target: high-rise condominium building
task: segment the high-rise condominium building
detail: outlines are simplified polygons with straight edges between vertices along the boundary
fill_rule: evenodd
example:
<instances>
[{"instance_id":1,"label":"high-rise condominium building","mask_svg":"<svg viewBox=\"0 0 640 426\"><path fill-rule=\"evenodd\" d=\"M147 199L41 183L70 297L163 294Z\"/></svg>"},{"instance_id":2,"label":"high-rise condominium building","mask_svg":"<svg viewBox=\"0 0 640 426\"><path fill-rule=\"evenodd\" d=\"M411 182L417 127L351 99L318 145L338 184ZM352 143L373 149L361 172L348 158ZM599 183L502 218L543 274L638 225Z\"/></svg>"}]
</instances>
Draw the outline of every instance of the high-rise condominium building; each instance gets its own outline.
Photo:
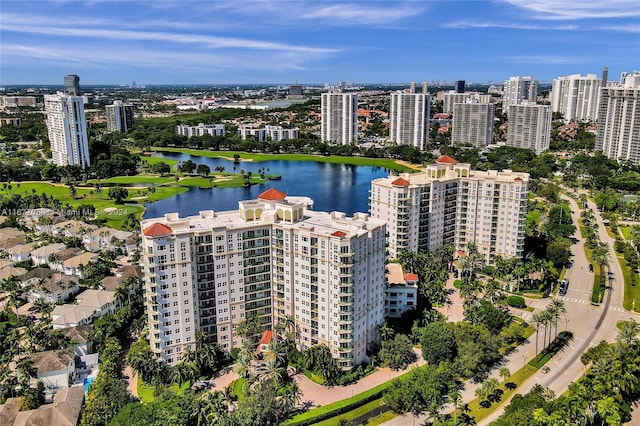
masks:
<instances>
[{"instance_id":1,"label":"high-rise condominium building","mask_svg":"<svg viewBox=\"0 0 640 426\"><path fill-rule=\"evenodd\" d=\"M447 156L443 156L420 172L376 179L372 181L370 200L370 212L373 217L387 222L389 256L396 257L403 251L434 250L444 245L452 244L458 249L464 250L467 243L474 243L490 262L499 254L506 258L523 256L524 245L529 175L508 170L475 171L467 164L459 163Z\"/></svg>"},{"instance_id":2,"label":"high-rise condominium building","mask_svg":"<svg viewBox=\"0 0 640 426\"><path fill-rule=\"evenodd\" d=\"M352 93L331 92L321 94L321 141L328 142L344 145L357 142L358 134L358 124L357 117L358 109L357 102L358 98L356 93Z\"/></svg>"},{"instance_id":3,"label":"high-rise condominium building","mask_svg":"<svg viewBox=\"0 0 640 426\"><path fill-rule=\"evenodd\" d=\"M533 79L532 77L512 77L504 82L503 99L502 111L508 111L509 106L518 104L524 101L529 101L536 102L538 91L538 81Z\"/></svg>"},{"instance_id":4,"label":"high-rise condominium building","mask_svg":"<svg viewBox=\"0 0 640 426\"><path fill-rule=\"evenodd\" d=\"M551 132L552 114L551 107L547 105L539 105L532 102L509 106L508 119L507 138L506 145L516 147L530 149L539 154L545 151L549 148Z\"/></svg>"},{"instance_id":5,"label":"high-rise condominium building","mask_svg":"<svg viewBox=\"0 0 640 426\"><path fill-rule=\"evenodd\" d=\"M465 84L466 84L465 80L456 80L454 85L454 89L455 93L464 93L465 91Z\"/></svg>"},{"instance_id":6,"label":"high-rise condominium building","mask_svg":"<svg viewBox=\"0 0 640 426\"><path fill-rule=\"evenodd\" d=\"M452 145L470 144L479 147L488 145L493 143L495 108L494 104L488 103L458 103L454 105L452 129Z\"/></svg>"},{"instance_id":7,"label":"high-rise condominium building","mask_svg":"<svg viewBox=\"0 0 640 426\"><path fill-rule=\"evenodd\" d=\"M179 125L176 126L176 133L180 135L188 137L197 136L202 136L206 134L213 136L225 136L225 124L209 124L199 123L199 126Z\"/></svg>"},{"instance_id":8,"label":"high-rise condominium building","mask_svg":"<svg viewBox=\"0 0 640 426\"><path fill-rule=\"evenodd\" d=\"M78 75L66 75L64 81L64 94L72 96L82 96L82 93L80 89L79 82L80 79Z\"/></svg>"},{"instance_id":9,"label":"high-rise condominium building","mask_svg":"<svg viewBox=\"0 0 640 426\"><path fill-rule=\"evenodd\" d=\"M151 350L170 365L178 362L187 347L195 349L197 330L207 331L225 350L240 345L242 340L233 332L236 325L247 318L258 316L265 331L287 317L293 318L294 337L298 348L304 349L316 344L326 344L344 369L365 361L368 346L378 339L376 327L384 321L385 259L385 223L361 212L348 217L343 213L318 212L307 209L314 202L306 197L288 197L280 191L269 189L253 200L239 201L239 210L222 212L204 211L196 216L180 218L176 213L142 221L145 294Z\"/></svg>"},{"instance_id":10,"label":"high-rise condominium building","mask_svg":"<svg viewBox=\"0 0 640 426\"><path fill-rule=\"evenodd\" d=\"M609 86L601 89L597 126L597 132L595 149L604 153L608 158L623 161L627 161L636 165L640 164L640 71L635 71L630 74L624 73L620 83L616 86Z\"/></svg>"},{"instance_id":11,"label":"high-rise condominium building","mask_svg":"<svg viewBox=\"0 0 640 426\"><path fill-rule=\"evenodd\" d=\"M130 131L134 129L134 118L133 105L124 103L121 101L115 101L112 105L105 106L105 110L107 123L107 131L112 132L128 133Z\"/></svg>"},{"instance_id":12,"label":"high-rise condominium building","mask_svg":"<svg viewBox=\"0 0 640 426\"><path fill-rule=\"evenodd\" d=\"M79 165L84 168L90 165L86 122L83 98L79 96L70 96L59 92L55 95L45 95L44 99L47 129L54 163L60 166L73 165Z\"/></svg>"},{"instance_id":13,"label":"high-rise condominium building","mask_svg":"<svg viewBox=\"0 0 640 426\"><path fill-rule=\"evenodd\" d=\"M576 74L564 77L559 77L553 80L551 96L551 104L553 112L557 112L561 113L566 121L578 120L579 121L595 121L597 117L599 96L602 80L594 74L589 74L584 77Z\"/></svg>"},{"instance_id":14,"label":"high-rise condominium building","mask_svg":"<svg viewBox=\"0 0 640 426\"><path fill-rule=\"evenodd\" d=\"M390 139L398 144L406 144L411 145L419 149L423 149L428 139L428 122L430 115L430 96L423 94L397 92L391 94L390 125Z\"/></svg>"}]
</instances>

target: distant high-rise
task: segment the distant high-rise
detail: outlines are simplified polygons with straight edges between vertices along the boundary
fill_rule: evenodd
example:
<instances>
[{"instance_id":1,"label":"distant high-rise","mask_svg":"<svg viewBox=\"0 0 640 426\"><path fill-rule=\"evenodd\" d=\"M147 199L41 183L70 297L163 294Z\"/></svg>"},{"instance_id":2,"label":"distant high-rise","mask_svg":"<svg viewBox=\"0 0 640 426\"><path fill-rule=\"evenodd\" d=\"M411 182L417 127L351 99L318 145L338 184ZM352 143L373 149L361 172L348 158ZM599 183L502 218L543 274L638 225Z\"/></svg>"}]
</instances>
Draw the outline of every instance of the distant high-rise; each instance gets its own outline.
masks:
<instances>
[{"instance_id":1,"label":"distant high-rise","mask_svg":"<svg viewBox=\"0 0 640 426\"><path fill-rule=\"evenodd\" d=\"M456 93L464 93L465 91L465 84L466 84L465 80L456 80L455 82L454 89Z\"/></svg>"},{"instance_id":2,"label":"distant high-rise","mask_svg":"<svg viewBox=\"0 0 640 426\"><path fill-rule=\"evenodd\" d=\"M423 94L397 92L391 94L390 125L390 139L398 144L406 144L411 145L419 149L424 149L428 136L428 120L430 116L430 96Z\"/></svg>"},{"instance_id":3,"label":"distant high-rise","mask_svg":"<svg viewBox=\"0 0 640 426\"><path fill-rule=\"evenodd\" d=\"M410 93L416 93L416 84L413 80L410 84Z\"/></svg>"},{"instance_id":4,"label":"distant high-rise","mask_svg":"<svg viewBox=\"0 0 640 426\"><path fill-rule=\"evenodd\" d=\"M602 82L601 86L604 87L608 86L607 85L608 79L608 67L604 67L603 69L602 76Z\"/></svg>"},{"instance_id":5,"label":"distant high-rise","mask_svg":"<svg viewBox=\"0 0 640 426\"><path fill-rule=\"evenodd\" d=\"M565 77L559 77L553 80L551 96L551 104L553 112L557 112L561 113L566 121L576 120L583 121L596 121L598 110L599 91L602 86L601 80L594 74L583 76L576 74Z\"/></svg>"},{"instance_id":6,"label":"distant high-rise","mask_svg":"<svg viewBox=\"0 0 640 426\"><path fill-rule=\"evenodd\" d=\"M470 144L477 147L485 146L493 143L493 132L495 113L495 109L494 104L488 103L458 103L454 105L452 129L452 145Z\"/></svg>"},{"instance_id":7,"label":"distant high-rise","mask_svg":"<svg viewBox=\"0 0 640 426\"><path fill-rule=\"evenodd\" d=\"M524 101L529 101L536 102L538 91L538 81L533 79L532 77L511 77L510 79L505 81L503 93L503 100L502 111L508 111L508 106L519 104Z\"/></svg>"},{"instance_id":8,"label":"distant high-rise","mask_svg":"<svg viewBox=\"0 0 640 426\"><path fill-rule=\"evenodd\" d=\"M84 168L90 165L86 122L83 97L79 96L71 96L60 92L55 95L44 95L46 120L53 161L57 165L61 166L72 165L79 165Z\"/></svg>"},{"instance_id":9,"label":"distant high-rise","mask_svg":"<svg viewBox=\"0 0 640 426\"><path fill-rule=\"evenodd\" d=\"M636 165L640 165L640 70L632 73L624 73L621 79L621 83L616 86L605 87L601 89L597 126L597 132L595 148L609 158L620 161L627 161Z\"/></svg>"},{"instance_id":10,"label":"distant high-rise","mask_svg":"<svg viewBox=\"0 0 640 426\"><path fill-rule=\"evenodd\" d=\"M345 145L357 142L358 136L358 123L357 119L358 109L358 96L354 93L347 93L331 92L321 94L321 140L324 142L330 142Z\"/></svg>"},{"instance_id":11,"label":"distant high-rise","mask_svg":"<svg viewBox=\"0 0 640 426\"><path fill-rule=\"evenodd\" d=\"M79 83L80 79L78 75L66 75L64 81L64 94L75 96L81 96L82 94Z\"/></svg>"},{"instance_id":12,"label":"distant high-rise","mask_svg":"<svg viewBox=\"0 0 640 426\"><path fill-rule=\"evenodd\" d=\"M304 87L302 85L294 84L295 85L290 85L288 89L288 95L291 96L302 96L303 94Z\"/></svg>"},{"instance_id":13,"label":"distant high-rise","mask_svg":"<svg viewBox=\"0 0 640 426\"><path fill-rule=\"evenodd\" d=\"M424 94L428 94L428 85L426 81L423 81L422 86L422 93Z\"/></svg>"},{"instance_id":14,"label":"distant high-rise","mask_svg":"<svg viewBox=\"0 0 640 426\"><path fill-rule=\"evenodd\" d=\"M508 112L507 145L515 147L530 149L539 154L549 149L551 131L552 113L550 106L546 105L540 105L533 103L523 103L519 105L510 105Z\"/></svg>"},{"instance_id":15,"label":"distant high-rise","mask_svg":"<svg viewBox=\"0 0 640 426\"><path fill-rule=\"evenodd\" d=\"M113 105L107 105L105 108L107 123L107 131L112 132L128 133L130 131L134 129L134 120L133 105L129 104L125 104L121 101L114 101Z\"/></svg>"}]
</instances>

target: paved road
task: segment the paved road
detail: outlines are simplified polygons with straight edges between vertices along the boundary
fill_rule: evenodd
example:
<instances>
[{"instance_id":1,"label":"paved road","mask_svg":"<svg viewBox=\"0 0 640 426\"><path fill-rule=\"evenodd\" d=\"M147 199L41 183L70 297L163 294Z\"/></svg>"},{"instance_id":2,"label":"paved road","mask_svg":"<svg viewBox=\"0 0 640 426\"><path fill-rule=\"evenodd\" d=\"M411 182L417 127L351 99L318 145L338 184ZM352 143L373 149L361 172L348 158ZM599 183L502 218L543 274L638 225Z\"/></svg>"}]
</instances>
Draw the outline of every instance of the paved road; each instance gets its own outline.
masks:
<instances>
[{"instance_id":1,"label":"paved road","mask_svg":"<svg viewBox=\"0 0 640 426\"><path fill-rule=\"evenodd\" d=\"M571 282L567 293L563 298L567 308L567 328L574 333L575 339L567 351L559 354L547 364L551 369L547 376L539 373L520 387L518 392L523 394L527 392L537 383L549 388L557 394L565 392L570 384L578 379L585 371L580 359L581 354L590 347L596 345L602 340L613 341L617 334L616 324L620 321L637 318L636 314L625 311L623 307L624 291L623 275L613 249L613 240L607 233L600 215L595 205L589 201L589 207L594 211L598 225L598 232L600 240L608 244L611 248L609 267L611 273L610 288L606 293L604 303L597 307L591 305L590 300L594 274L588 272L588 264L584 250L584 240L577 229L575 236L578 242L572 246L574 265L564 276ZM502 412L504 405L478 424L479 426L491 424ZM575 201L569 198L574 223L578 225L579 209Z\"/></svg>"},{"instance_id":2,"label":"paved road","mask_svg":"<svg viewBox=\"0 0 640 426\"><path fill-rule=\"evenodd\" d=\"M623 285L621 268L612 250L610 258L610 271L613 272L610 290L606 292L605 301L601 306L594 306L590 303L594 276L588 269L588 263L584 250L584 241L578 228L574 236L577 242L572 246L574 264L564 276L571 282L566 296L555 296L564 300L567 309L566 322L562 320L558 326L558 332L567 329L574 333L574 341L566 350L558 354L547 364L552 370L546 375L540 371L534 375L518 389L518 393L526 394L536 383L548 387L558 394L563 393L573 381L577 380L585 372L579 356L591 346L597 345L601 340L613 341L617 333L616 325L618 321L631 319L636 316L623 310ZM523 367L525 363L535 356L535 346L536 334L505 359L504 364L513 372ZM401 426L414 424L421 424L426 420L425 416L414 418L410 415L397 417L385 423L386 426ZM590 207L594 210L599 226L599 239L613 247L613 240L608 236L596 207L590 202ZM464 402L468 403L475 398L475 390L480 384L467 383L462 394ZM479 422L478 426L487 425L496 420L509 402L505 401L503 405L486 418ZM570 199L573 222L578 225L580 210L575 202ZM535 310L543 310L550 299L536 302ZM540 349L544 331L541 327L538 338ZM498 378L498 368L495 368L491 376Z\"/></svg>"}]
</instances>

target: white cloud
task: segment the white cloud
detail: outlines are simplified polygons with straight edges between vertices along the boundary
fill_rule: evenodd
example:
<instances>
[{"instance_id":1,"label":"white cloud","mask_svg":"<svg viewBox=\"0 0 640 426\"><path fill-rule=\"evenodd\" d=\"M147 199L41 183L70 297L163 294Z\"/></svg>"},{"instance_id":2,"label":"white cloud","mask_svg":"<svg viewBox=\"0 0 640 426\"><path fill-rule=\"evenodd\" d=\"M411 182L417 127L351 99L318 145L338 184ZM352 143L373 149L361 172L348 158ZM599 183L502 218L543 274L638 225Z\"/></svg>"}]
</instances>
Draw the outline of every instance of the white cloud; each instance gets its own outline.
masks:
<instances>
[{"instance_id":1,"label":"white cloud","mask_svg":"<svg viewBox=\"0 0 640 426\"><path fill-rule=\"evenodd\" d=\"M505 23L469 21L458 21L449 23L442 25L446 28L460 29L481 28L502 28L509 29L532 30L577 30L581 28L576 25L564 25L552 26L540 25L525 23L517 23L513 22L509 23Z\"/></svg>"},{"instance_id":2,"label":"white cloud","mask_svg":"<svg viewBox=\"0 0 640 426\"><path fill-rule=\"evenodd\" d=\"M574 57L562 56L531 55L529 56L513 56L504 58L505 60L516 63L535 64L547 64L551 65L570 64L583 63L584 61Z\"/></svg>"},{"instance_id":3,"label":"white cloud","mask_svg":"<svg viewBox=\"0 0 640 426\"><path fill-rule=\"evenodd\" d=\"M300 16L305 19L320 19L324 20L328 23L342 24L346 23L351 24L389 24L395 21L420 14L423 11L417 6L410 7L406 4L401 6L395 5L386 8L368 7L361 4L346 3L323 6L308 9Z\"/></svg>"},{"instance_id":4,"label":"white cloud","mask_svg":"<svg viewBox=\"0 0 640 426\"><path fill-rule=\"evenodd\" d=\"M241 49L295 52L313 55L324 55L337 52L337 49L312 47L275 42L229 37L224 37L194 34L144 31L95 29L87 28L78 28L19 25L4 23L3 31L7 31L54 36L64 36L79 37L84 40L91 38L118 40L130 40L162 42L184 44L192 44L196 43L214 49Z\"/></svg>"},{"instance_id":5,"label":"white cloud","mask_svg":"<svg viewBox=\"0 0 640 426\"><path fill-rule=\"evenodd\" d=\"M516 7L525 9L535 13L533 17L537 19L562 20L594 19L603 18L627 18L640 16L640 6L637 0L610 0L606 1L600 0L505 0L510 4Z\"/></svg>"}]
</instances>

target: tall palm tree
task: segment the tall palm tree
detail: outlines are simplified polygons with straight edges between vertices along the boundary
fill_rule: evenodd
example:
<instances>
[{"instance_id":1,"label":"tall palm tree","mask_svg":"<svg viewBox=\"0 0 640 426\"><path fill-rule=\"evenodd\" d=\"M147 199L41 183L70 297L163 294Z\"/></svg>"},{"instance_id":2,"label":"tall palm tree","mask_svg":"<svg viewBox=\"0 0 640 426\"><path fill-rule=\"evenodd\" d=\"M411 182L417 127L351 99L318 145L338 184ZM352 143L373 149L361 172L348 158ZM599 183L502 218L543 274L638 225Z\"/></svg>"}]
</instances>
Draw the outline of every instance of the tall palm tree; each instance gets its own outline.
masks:
<instances>
[{"instance_id":1,"label":"tall palm tree","mask_svg":"<svg viewBox=\"0 0 640 426\"><path fill-rule=\"evenodd\" d=\"M616 340L624 345L629 346L637 342L638 340L638 335L640 332L640 324L634 320L626 321L621 324L619 332Z\"/></svg>"},{"instance_id":2,"label":"tall palm tree","mask_svg":"<svg viewBox=\"0 0 640 426\"><path fill-rule=\"evenodd\" d=\"M247 379L251 374L250 368L252 357L250 353L243 348L239 353L234 366L234 370L241 378Z\"/></svg>"},{"instance_id":3,"label":"tall palm tree","mask_svg":"<svg viewBox=\"0 0 640 426\"><path fill-rule=\"evenodd\" d=\"M550 309L552 313L555 318L556 330L555 337L557 337L557 325L559 320L566 315L567 311L564 301L560 299L555 298L551 300L549 306L548 304L548 309Z\"/></svg>"},{"instance_id":4,"label":"tall palm tree","mask_svg":"<svg viewBox=\"0 0 640 426\"><path fill-rule=\"evenodd\" d=\"M540 312L540 315L541 323L544 327L543 347L546 348L547 334L547 330L551 320L551 316L549 310L545 310Z\"/></svg>"}]
</instances>

